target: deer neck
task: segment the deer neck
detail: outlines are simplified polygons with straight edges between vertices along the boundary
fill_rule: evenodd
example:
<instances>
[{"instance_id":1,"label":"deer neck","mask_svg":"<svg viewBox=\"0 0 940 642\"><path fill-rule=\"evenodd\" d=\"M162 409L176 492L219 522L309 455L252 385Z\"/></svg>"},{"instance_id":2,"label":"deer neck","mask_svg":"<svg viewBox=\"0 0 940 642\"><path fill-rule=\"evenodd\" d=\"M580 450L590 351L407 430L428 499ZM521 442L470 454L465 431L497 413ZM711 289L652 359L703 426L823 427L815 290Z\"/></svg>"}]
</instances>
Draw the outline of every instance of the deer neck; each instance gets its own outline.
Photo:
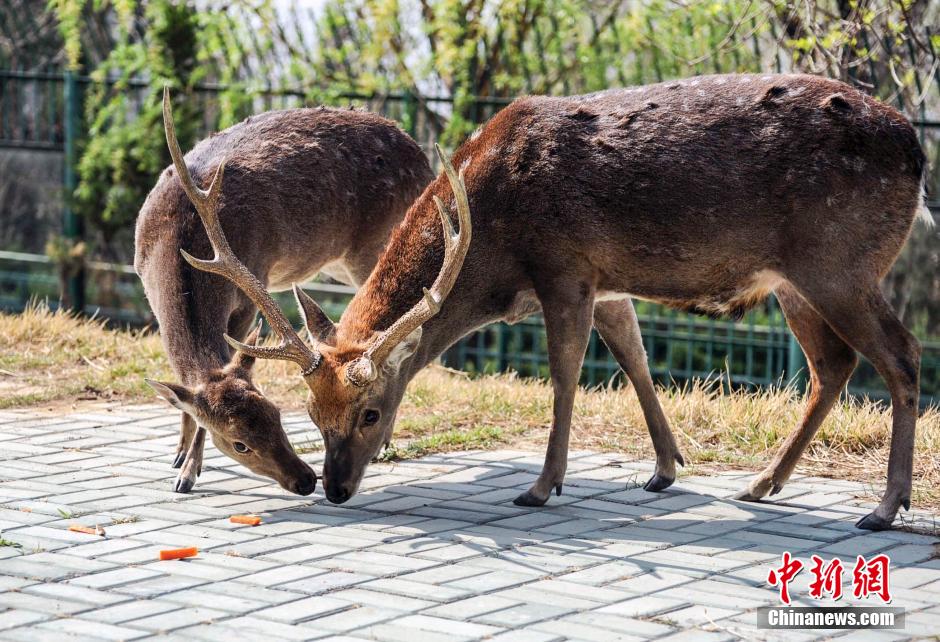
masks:
<instances>
[{"instance_id":1,"label":"deer neck","mask_svg":"<svg viewBox=\"0 0 940 642\"><path fill-rule=\"evenodd\" d=\"M439 273L443 260L443 233L438 215L426 194L411 210L403 223L395 232L372 274L350 303L339 324L339 337L350 344L364 344L378 333L384 331L418 302L423 297L423 288L430 287ZM409 360L412 373L416 373L467 333L501 316L501 310L493 310L489 300L494 298L491 288L484 288L478 284L491 282L483 272L494 265L475 261L472 245L463 267L472 276L461 274L439 312L422 326L422 339L414 356Z\"/></svg>"}]
</instances>

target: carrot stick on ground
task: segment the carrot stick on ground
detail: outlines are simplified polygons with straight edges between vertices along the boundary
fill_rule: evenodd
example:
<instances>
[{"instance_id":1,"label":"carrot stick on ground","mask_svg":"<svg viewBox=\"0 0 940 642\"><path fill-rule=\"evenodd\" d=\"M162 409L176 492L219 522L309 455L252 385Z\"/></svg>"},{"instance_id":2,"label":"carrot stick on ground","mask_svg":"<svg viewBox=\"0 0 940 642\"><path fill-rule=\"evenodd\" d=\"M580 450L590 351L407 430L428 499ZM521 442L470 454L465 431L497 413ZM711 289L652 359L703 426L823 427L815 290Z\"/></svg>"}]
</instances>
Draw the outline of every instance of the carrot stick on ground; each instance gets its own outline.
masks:
<instances>
[{"instance_id":1,"label":"carrot stick on ground","mask_svg":"<svg viewBox=\"0 0 940 642\"><path fill-rule=\"evenodd\" d=\"M98 527L97 525L93 528L80 525L70 525L68 529L69 531L87 534L92 535L104 536L105 532L103 528Z\"/></svg>"},{"instance_id":2,"label":"carrot stick on ground","mask_svg":"<svg viewBox=\"0 0 940 642\"><path fill-rule=\"evenodd\" d=\"M259 525L262 521L260 517L255 515L236 515L229 518L231 523L248 525L253 526Z\"/></svg>"},{"instance_id":3,"label":"carrot stick on ground","mask_svg":"<svg viewBox=\"0 0 940 642\"><path fill-rule=\"evenodd\" d=\"M188 548L161 550L159 553L159 559L164 561L167 560L173 560L186 558L196 556L199 550L195 547L190 547Z\"/></svg>"}]
</instances>

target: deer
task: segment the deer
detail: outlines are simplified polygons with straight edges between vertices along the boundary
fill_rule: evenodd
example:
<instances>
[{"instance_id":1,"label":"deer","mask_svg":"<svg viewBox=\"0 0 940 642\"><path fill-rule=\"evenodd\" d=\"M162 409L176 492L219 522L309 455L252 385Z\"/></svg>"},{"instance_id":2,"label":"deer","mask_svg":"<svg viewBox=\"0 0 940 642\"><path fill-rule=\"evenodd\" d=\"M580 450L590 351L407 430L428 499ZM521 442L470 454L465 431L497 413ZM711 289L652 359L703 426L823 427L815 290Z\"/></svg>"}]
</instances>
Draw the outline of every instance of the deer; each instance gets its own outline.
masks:
<instances>
[{"instance_id":1,"label":"deer","mask_svg":"<svg viewBox=\"0 0 940 642\"><path fill-rule=\"evenodd\" d=\"M774 294L807 358L810 383L802 419L768 464L735 498L754 502L781 491L863 354L885 380L892 402L892 430L886 489L878 506L855 525L862 530L889 529L900 508L910 509L915 425L918 413L920 344L898 319L881 293L878 284L896 259L916 219L931 220L924 204L926 162L913 127L898 111L839 81L806 75L731 75L717 75L569 97L526 97L509 104L456 150L452 166L439 149L445 171L412 204L373 270L335 325L329 325L312 299L300 300L312 339L299 363L308 392L307 411L324 438L323 487L330 502L343 503L356 493L368 463L390 439L405 386L419 370L462 336L489 322L543 311L554 403L544 466L532 486L513 501L520 506L540 506L563 487L574 398L591 327L595 325L628 375L642 357L627 339L636 329L628 296L698 313L737 316ZM667 423L650 424L658 476L668 481L682 459ZM259 358L288 358L227 337L240 353Z\"/></svg>"},{"instance_id":2,"label":"deer","mask_svg":"<svg viewBox=\"0 0 940 642\"><path fill-rule=\"evenodd\" d=\"M271 305L267 290L284 290L321 272L356 288L364 282L383 249L392 228L400 222L410 204L434 177L424 151L395 123L366 111L320 107L272 111L251 117L200 142L184 158L176 141L168 89L162 99L172 161L148 196L137 219L134 264L156 318L169 362L182 384L147 380L157 394L183 413L173 468L182 468L173 485L176 492L189 493L201 471L206 429L219 450L259 475L275 479L284 489L304 496L315 491L316 474L291 448L277 409L252 382L253 357L233 351L222 338L223 332L255 345L261 325L251 331L256 309ZM191 205L202 198L213 202L215 219L253 275L240 291L224 278L191 268L179 250L199 253L218 241L207 236ZM197 189L192 178L221 177L224 165L228 169L208 194ZM278 314L265 312L275 331L290 322Z\"/></svg>"}]
</instances>

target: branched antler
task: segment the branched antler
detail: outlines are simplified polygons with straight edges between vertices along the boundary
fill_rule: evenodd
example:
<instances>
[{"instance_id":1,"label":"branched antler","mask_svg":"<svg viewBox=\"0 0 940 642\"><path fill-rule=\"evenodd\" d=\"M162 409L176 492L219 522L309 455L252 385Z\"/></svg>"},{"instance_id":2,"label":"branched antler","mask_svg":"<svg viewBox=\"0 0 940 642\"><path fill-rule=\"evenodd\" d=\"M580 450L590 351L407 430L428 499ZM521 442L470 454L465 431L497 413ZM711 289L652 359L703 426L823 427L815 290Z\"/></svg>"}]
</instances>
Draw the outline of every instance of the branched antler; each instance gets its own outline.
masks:
<instances>
[{"instance_id":1,"label":"branched antler","mask_svg":"<svg viewBox=\"0 0 940 642\"><path fill-rule=\"evenodd\" d=\"M433 199L438 209L443 230L444 246L444 257L441 269L431 288L423 288L423 299L376 338L360 358L351 363L347 371L347 380L356 385L364 385L377 377L377 368L381 366L397 345L440 311L441 305L449 294L459 274L468 250L471 238L471 218L463 171L458 174L449 160L439 146L434 145L455 197L459 227L459 231L455 232L447 207L435 194Z\"/></svg>"}]
</instances>

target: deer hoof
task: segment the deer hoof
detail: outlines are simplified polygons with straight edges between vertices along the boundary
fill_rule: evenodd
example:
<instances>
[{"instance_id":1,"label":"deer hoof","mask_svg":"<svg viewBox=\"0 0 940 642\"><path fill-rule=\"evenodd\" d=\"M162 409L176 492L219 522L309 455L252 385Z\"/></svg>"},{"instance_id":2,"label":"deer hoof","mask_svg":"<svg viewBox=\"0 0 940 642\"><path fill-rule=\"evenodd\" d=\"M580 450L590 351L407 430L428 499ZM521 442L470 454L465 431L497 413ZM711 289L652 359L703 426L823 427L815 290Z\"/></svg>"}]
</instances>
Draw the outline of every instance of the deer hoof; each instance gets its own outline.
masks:
<instances>
[{"instance_id":1,"label":"deer hoof","mask_svg":"<svg viewBox=\"0 0 940 642\"><path fill-rule=\"evenodd\" d=\"M759 502L762 498L754 495L747 489L744 490L740 491L731 497L731 499L742 501L751 502Z\"/></svg>"},{"instance_id":2,"label":"deer hoof","mask_svg":"<svg viewBox=\"0 0 940 642\"><path fill-rule=\"evenodd\" d=\"M172 468L177 469L181 467L185 461L186 457L186 451L181 451L177 453L174 462L173 460Z\"/></svg>"},{"instance_id":3,"label":"deer hoof","mask_svg":"<svg viewBox=\"0 0 940 642\"><path fill-rule=\"evenodd\" d=\"M518 506L535 507L543 506L547 502L547 498L543 499L536 496L530 491L526 491L513 500L513 504Z\"/></svg>"},{"instance_id":4,"label":"deer hoof","mask_svg":"<svg viewBox=\"0 0 940 642\"><path fill-rule=\"evenodd\" d=\"M860 519L855 525L857 528L865 530L878 531L887 530L891 528L893 520L888 520L873 513L872 513Z\"/></svg>"},{"instance_id":5,"label":"deer hoof","mask_svg":"<svg viewBox=\"0 0 940 642\"><path fill-rule=\"evenodd\" d=\"M175 481L174 488L174 492L186 494L191 491L195 484L195 479L193 478L178 476Z\"/></svg>"},{"instance_id":6,"label":"deer hoof","mask_svg":"<svg viewBox=\"0 0 940 642\"><path fill-rule=\"evenodd\" d=\"M772 488L769 494L771 496L775 495L781 492L781 491L783 487L784 486L775 484Z\"/></svg>"},{"instance_id":7,"label":"deer hoof","mask_svg":"<svg viewBox=\"0 0 940 642\"><path fill-rule=\"evenodd\" d=\"M643 487L644 490L648 492L659 492L664 490L673 484L675 480L674 478L668 478L655 473L646 483Z\"/></svg>"}]
</instances>

